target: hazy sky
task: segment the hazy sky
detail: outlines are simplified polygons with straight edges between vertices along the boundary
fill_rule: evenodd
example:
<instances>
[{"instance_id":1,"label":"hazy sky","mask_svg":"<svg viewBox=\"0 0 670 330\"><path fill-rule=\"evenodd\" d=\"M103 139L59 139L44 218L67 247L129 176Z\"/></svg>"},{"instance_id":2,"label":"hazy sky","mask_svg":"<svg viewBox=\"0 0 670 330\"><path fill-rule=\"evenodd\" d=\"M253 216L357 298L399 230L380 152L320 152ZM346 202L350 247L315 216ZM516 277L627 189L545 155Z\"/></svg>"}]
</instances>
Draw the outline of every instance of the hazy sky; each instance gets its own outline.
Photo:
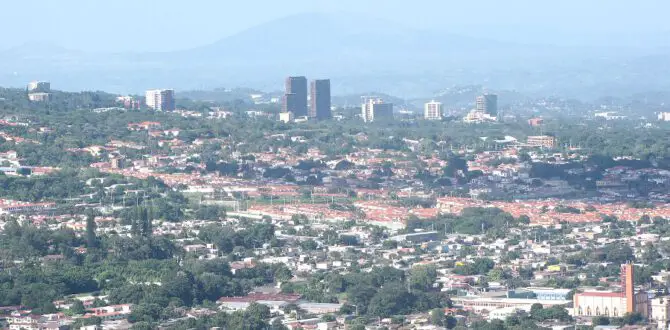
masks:
<instances>
[{"instance_id":1,"label":"hazy sky","mask_svg":"<svg viewBox=\"0 0 670 330\"><path fill-rule=\"evenodd\" d=\"M558 44L585 44L593 41L605 44L649 44L666 37L670 27L670 21L666 17L670 7L668 0L450 0L175 0L3 0L0 30L4 32L1 48L8 48L28 42L47 42L73 49L96 51L158 51L180 49L206 44L253 26L290 15L307 12L347 12L370 15L399 22L409 27L445 30L454 33L508 40L535 42L546 39Z\"/></svg>"}]
</instances>

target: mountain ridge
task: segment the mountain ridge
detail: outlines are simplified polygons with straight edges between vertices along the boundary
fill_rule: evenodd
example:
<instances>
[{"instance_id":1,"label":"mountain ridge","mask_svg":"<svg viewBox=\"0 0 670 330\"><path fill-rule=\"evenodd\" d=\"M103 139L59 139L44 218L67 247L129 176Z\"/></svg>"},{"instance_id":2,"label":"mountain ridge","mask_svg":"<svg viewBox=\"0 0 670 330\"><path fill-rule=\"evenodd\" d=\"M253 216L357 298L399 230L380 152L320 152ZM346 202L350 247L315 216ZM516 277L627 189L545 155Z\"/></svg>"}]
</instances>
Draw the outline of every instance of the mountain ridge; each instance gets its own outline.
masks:
<instances>
[{"instance_id":1,"label":"mountain ridge","mask_svg":"<svg viewBox=\"0 0 670 330\"><path fill-rule=\"evenodd\" d=\"M425 96L445 86L479 84L496 89L518 90L522 92L570 94L608 91L616 93L629 88L634 92L641 92L640 88L661 87L665 83L664 72L670 71L668 57L646 53L623 54L605 49L558 47L499 41L458 35L439 31L412 29L398 23L363 15L308 13L271 21L220 39L210 44L172 52L132 53L92 53L66 49L56 46L18 47L0 52L0 84L18 86L32 80L51 80L55 87L72 90L91 89L106 89L125 93L163 86L182 90L210 89L222 86L252 86L264 90L279 90L286 75L305 75L311 78L332 78L335 93L353 94L371 90L407 97ZM631 81L622 81L620 77L630 77Z\"/></svg>"}]
</instances>

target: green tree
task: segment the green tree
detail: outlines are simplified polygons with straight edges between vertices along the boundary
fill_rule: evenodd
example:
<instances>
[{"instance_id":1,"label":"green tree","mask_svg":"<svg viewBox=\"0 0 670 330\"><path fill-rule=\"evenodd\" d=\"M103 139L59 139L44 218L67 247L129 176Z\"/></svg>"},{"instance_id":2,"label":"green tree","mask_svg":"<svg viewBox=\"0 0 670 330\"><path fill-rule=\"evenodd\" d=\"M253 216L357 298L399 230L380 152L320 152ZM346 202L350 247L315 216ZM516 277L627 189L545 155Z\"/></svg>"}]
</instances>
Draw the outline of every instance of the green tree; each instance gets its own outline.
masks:
<instances>
[{"instance_id":1,"label":"green tree","mask_svg":"<svg viewBox=\"0 0 670 330\"><path fill-rule=\"evenodd\" d=\"M270 311L269 307L265 305L256 303L252 303L247 307L246 312L246 314L250 317L254 318L258 320L264 320L269 318L271 314Z\"/></svg>"},{"instance_id":2,"label":"green tree","mask_svg":"<svg viewBox=\"0 0 670 330\"><path fill-rule=\"evenodd\" d=\"M381 317L386 317L398 314L406 314L409 312L412 305L413 297L410 293L409 294L401 283L388 283L383 286L372 298L370 301L367 312L371 315Z\"/></svg>"},{"instance_id":3,"label":"green tree","mask_svg":"<svg viewBox=\"0 0 670 330\"><path fill-rule=\"evenodd\" d=\"M629 325L633 325L642 323L645 319L643 315L639 313L635 312L637 313L627 313L623 316L622 320L623 324Z\"/></svg>"},{"instance_id":4,"label":"green tree","mask_svg":"<svg viewBox=\"0 0 670 330\"><path fill-rule=\"evenodd\" d=\"M433 284L434 284L437 278L437 269L433 266L418 266L411 269L409 278L411 290L429 291L433 288Z\"/></svg>"},{"instance_id":5,"label":"green tree","mask_svg":"<svg viewBox=\"0 0 670 330\"><path fill-rule=\"evenodd\" d=\"M445 317L444 311L438 308L436 309L431 310L430 314L431 324L437 326L443 326L446 320Z\"/></svg>"},{"instance_id":6,"label":"green tree","mask_svg":"<svg viewBox=\"0 0 670 330\"><path fill-rule=\"evenodd\" d=\"M300 242L300 247L305 250L308 251L312 251L317 249L318 248L318 244L313 239L310 239Z\"/></svg>"},{"instance_id":7,"label":"green tree","mask_svg":"<svg viewBox=\"0 0 670 330\"><path fill-rule=\"evenodd\" d=\"M445 327L448 329L455 329L458 324L458 320L454 317L451 315L447 315L445 318L443 325Z\"/></svg>"},{"instance_id":8,"label":"green tree","mask_svg":"<svg viewBox=\"0 0 670 330\"><path fill-rule=\"evenodd\" d=\"M499 268L497 268L490 270L487 274L488 280L497 282L498 281L502 280L504 276L504 274L503 270Z\"/></svg>"},{"instance_id":9,"label":"green tree","mask_svg":"<svg viewBox=\"0 0 670 330\"><path fill-rule=\"evenodd\" d=\"M382 247L385 249L395 249L399 246L398 245L397 241L391 240L384 240L382 243Z\"/></svg>"},{"instance_id":10,"label":"green tree","mask_svg":"<svg viewBox=\"0 0 670 330\"><path fill-rule=\"evenodd\" d=\"M592 321L593 326L608 325L610 324L610 321L608 317L602 316L597 316L593 318Z\"/></svg>"},{"instance_id":11,"label":"green tree","mask_svg":"<svg viewBox=\"0 0 670 330\"><path fill-rule=\"evenodd\" d=\"M614 263L618 264L622 264L634 260L634 257L632 249L628 245L612 244L606 247L606 253L605 260Z\"/></svg>"},{"instance_id":12,"label":"green tree","mask_svg":"<svg viewBox=\"0 0 670 330\"><path fill-rule=\"evenodd\" d=\"M75 299L71 306L69 310L75 315L82 315L84 314L86 310L83 304L79 299Z\"/></svg>"},{"instance_id":13,"label":"green tree","mask_svg":"<svg viewBox=\"0 0 670 330\"><path fill-rule=\"evenodd\" d=\"M275 271L275 279L280 282L286 282L293 278L293 275L289 268L282 264L281 264L279 268Z\"/></svg>"},{"instance_id":14,"label":"green tree","mask_svg":"<svg viewBox=\"0 0 670 330\"><path fill-rule=\"evenodd\" d=\"M130 329L133 330L149 330L154 329L153 325L149 322L143 321L142 322L134 323L131 327Z\"/></svg>"},{"instance_id":15,"label":"green tree","mask_svg":"<svg viewBox=\"0 0 670 330\"><path fill-rule=\"evenodd\" d=\"M271 330L287 330L288 328L284 325L283 324L280 318L276 318L272 321L271 326Z\"/></svg>"},{"instance_id":16,"label":"green tree","mask_svg":"<svg viewBox=\"0 0 670 330\"><path fill-rule=\"evenodd\" d=\"M638 225L646 224L650 224L651 223L651 219L648 214L647 216L646 214L642 216L641 216L637 222Z\"/></svg>"},{"instance_id":17,"label":"green tree","mask_svg":"<svg viewBox=\"0 0 670 330\"><path fill-rule=\"evenodd\" d=\"M86 234L87 248L91 249L99 247L98 246L98 240L96 234L96 229L95 216L92 214L88 214L86 220Z\"/></svg>"}]
</instances>

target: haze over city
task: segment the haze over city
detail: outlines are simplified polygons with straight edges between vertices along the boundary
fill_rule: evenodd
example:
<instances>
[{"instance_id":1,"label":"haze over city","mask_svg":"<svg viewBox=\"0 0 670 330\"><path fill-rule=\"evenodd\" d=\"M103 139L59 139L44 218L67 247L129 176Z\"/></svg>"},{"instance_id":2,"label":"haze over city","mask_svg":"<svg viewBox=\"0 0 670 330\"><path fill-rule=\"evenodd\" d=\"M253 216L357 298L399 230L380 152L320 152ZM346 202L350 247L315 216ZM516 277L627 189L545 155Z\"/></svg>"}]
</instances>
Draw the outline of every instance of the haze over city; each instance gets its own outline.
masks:
<instances>
[{"instance_id":1,"label":"haze over city","mask_svg":"<svg viewBox=\"0 0 670 330\"><path fill-rule=\"evenodd\" d=\"M510 0L430 1L384 0L188 1L166 0L37 0L3 3L0 27L5 32L0 50L0 329L21 330L665 330L670 329L670 37L668 1L581 0L548 1Z\"/></svg>"},{"instance_id":2,"label":"haze over city","mask_svg":"<svg viewBox=\"0 0 670 330\"><path fill-rule=\"evenodd\" d=\"M486 83L489 87L511 89L526 93L552 93L565 96L588 97L616 94L641 84L654 88L668 82L665 78L652 79L641 72L666 69L670 43L666 37L670 26L664 15L670 5L663 1L639 1L632 5L627 1L566 1L543 3L528 0L447 2L423 1L408 6L405 1L252 1L246 2L184 1L65 1L13 2L6 4L6 12L12 12L0 24L4 30L13 32L4 38L0 53L0 84L17 86L38 73L45 80L70 77L61 87L70 90L90 88L137 93L159 82L181 89L207 89L242 86L271 91L282 87L277 83L287 70L300 74L338 77L344 84L337 91L342 94L374 90L404 97L430 97L435 91L454 85Z\"/></svg>"},{"instance_id":3,"label":"haze over city","mask_svg":"<svg viewBox=\"0 0 670 330\"><path fill-rule=\"evenodd\" d=\"M529 0L419 1L409 5L403 0L375 1L334 0L318 1L296 0L279 2L270 0L235 2L205 0L189 2L176 0L154 1L139 1L127 0L105 1L65 0L59 1L37 0L32 2L10 1L4 4L3 12L10 13L0 23L2 30L14 32L4 38L2 48L14 47L27 42L46 42L74 50L115 52L120 51L172 51L205 45L255 26L296 14L311 13L342 14L351 13L389 20L410 28L436 30L469 36L484 37L501 40L560 45L600 45L621 46L634 45L645 48L656 48L655 42L669 42L662 37L670 30L670 23L664 17L670 6L667 1L657 0L630 1L620 0L607 1L603 0L589 1L567 0L544 3ZM296 34L286 38L300 38L301 32L296 30Z\"/></svg>"}]
</instances>

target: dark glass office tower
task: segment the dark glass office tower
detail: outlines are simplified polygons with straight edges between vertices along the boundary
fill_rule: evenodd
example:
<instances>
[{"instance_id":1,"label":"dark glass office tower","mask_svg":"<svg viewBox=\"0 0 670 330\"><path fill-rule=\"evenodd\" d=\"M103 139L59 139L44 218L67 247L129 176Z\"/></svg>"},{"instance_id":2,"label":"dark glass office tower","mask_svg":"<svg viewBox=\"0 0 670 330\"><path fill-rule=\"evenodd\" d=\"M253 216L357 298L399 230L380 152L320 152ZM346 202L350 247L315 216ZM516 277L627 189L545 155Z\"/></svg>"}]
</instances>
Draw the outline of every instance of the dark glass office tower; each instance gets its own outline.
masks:
<instances>
[{"instance_id":1,"label":"dark glass office tower","mask_svg":"<svg viewBox=\"0 0 670 330\"><path fill-rule=\"evenodd\" d=\"M293 112L295 117L308 116L307 97L307 79L302 76L299 77L287 77L285 84L285 94L283 108L283 112Z\"/></svg>"},{"instance_id":2,"label":"dark glass office tower","mask_svg":"<svg viewBox=\"0 0 670 330\"><path fill-rule=\"evenodd\" d=\"M331 110L331 97L330 80L326 79L321 80L315 80L310 83L310 100L311 102L309 112L309 117L319 120L324 120L332 117Z\"/></svg>"}]
</instances>

